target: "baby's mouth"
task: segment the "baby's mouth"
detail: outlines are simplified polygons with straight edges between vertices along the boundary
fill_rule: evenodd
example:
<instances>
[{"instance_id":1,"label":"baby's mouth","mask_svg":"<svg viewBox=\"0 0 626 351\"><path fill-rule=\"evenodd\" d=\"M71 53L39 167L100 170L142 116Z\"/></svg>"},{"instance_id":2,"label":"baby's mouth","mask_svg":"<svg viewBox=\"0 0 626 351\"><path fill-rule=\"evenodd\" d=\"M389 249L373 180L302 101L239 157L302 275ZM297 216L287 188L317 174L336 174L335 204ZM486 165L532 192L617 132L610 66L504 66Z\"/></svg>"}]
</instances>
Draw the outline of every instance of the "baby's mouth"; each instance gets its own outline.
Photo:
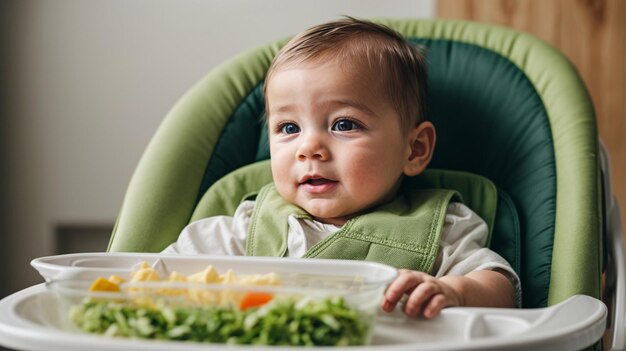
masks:
<instances>
[{"instance_id":1,"label":"baby's mouth","mask_svg":"<svg viewBox=\"0 0 626 351\"><path fill-rule=\"evenodd\" d=\"M307 192L314 193L324 193L334 188L338 181L326 178L321 177L317 177L307 177L300 182L300 184Z\"/></svg>"},{"instance_id":2,"label":"baby's mouth","mask_svg":"<svg viewBox=\"0 0 626 351\"><path fill-rule=\"evenodd\" d=\"M304 182L307 184L309 184L314 186L328 184L328 183L332 183L336 182L329 179L323 178L317 178L315 179L309 179Z\"/></svg>"}]
</instances>

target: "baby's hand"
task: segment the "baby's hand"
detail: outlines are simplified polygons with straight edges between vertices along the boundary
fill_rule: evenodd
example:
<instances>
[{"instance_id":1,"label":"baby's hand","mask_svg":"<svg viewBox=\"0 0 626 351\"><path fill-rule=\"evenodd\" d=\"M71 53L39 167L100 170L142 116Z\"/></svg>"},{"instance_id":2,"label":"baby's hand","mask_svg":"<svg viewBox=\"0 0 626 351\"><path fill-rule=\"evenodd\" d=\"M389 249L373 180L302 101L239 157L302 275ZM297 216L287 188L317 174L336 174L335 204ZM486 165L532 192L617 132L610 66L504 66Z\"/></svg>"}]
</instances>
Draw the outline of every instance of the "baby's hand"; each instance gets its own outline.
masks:
<instances>
[{"instance_id":1,"label":"baby's hand","mask_svg":"<svg viewBox=\"0 0 626 351\"><path fill-rule=\"evenodd\" d=\"M410 317L415 317L421 314L427 318L435 317L444 307L455 306L460 306L462 302L461 296L443 281L428 274L421 272L404 269L400 269L398 277L390 284L385 293L383 302L381 306L384 311L391 312L404 295L408 294L404 307L404 313Z\"/></svg>"}]
</instances>

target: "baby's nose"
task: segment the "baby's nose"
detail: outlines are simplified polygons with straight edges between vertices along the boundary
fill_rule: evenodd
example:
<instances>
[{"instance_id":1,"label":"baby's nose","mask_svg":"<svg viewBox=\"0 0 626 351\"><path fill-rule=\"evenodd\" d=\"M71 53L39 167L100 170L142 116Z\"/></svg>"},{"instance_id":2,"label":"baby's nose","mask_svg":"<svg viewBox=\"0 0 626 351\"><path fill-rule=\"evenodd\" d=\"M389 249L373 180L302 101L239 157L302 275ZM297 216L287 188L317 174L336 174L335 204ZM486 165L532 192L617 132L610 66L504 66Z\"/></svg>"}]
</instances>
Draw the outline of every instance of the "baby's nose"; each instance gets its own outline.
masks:
<instances>
[{"instance_id":1,"label":"baby's nose","mask_svg":"<svg viewBox=\"0 0 626 351\"><path fill-rule=\"evenodd\" d=\"M296 156L299 161L303 161L309 159L314 159L323 161L328 159L330 154L328 149L323 141L319 136L311 135L303 135L302 141L298 148Z\"/></svg>"}]
</instances>

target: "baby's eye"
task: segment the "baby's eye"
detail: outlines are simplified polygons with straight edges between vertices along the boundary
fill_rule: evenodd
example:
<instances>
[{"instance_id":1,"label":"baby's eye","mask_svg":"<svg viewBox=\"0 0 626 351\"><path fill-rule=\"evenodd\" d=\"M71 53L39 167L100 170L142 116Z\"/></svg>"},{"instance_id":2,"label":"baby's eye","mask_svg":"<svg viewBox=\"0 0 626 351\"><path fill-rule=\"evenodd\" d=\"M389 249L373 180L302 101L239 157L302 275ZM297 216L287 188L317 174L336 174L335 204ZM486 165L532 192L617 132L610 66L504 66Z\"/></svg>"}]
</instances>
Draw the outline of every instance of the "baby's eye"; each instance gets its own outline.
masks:
<instances>
[{"instance_id":1,"label":"baby's eye","mask_svg":"<svg viewBox=\"0 0 626 351\"><path fill-rule=\"evenodd\" d=\"M300 132L300 129L296 124L292 123L286 123L282 125L280 129L281 133L290 134L294 134Z\"/></svg>"},{"instance_id":2,"label":"baby's eye","mask_svg":"<svg viewBox=\"0 0 626 351\"><path fill-rule=\"evenodd\" d=\"M357 123L348 119L341 119L336 122L332 127L333 130L340 131L350 131L355 129L359 129L361 127Z\"/></svg>"}]
</instances>

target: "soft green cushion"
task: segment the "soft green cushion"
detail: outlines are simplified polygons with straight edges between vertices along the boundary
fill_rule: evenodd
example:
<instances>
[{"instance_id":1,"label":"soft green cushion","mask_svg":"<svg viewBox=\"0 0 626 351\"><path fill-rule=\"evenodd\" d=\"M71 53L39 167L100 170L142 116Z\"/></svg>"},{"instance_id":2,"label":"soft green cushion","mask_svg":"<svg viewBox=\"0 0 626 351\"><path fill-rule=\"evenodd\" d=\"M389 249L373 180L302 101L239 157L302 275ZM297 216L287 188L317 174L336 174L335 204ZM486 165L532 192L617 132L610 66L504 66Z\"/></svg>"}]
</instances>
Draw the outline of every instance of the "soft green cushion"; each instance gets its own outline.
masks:
<instances>
[{"instance_id":1,"label":"soft green cushion","mask_svg":"<svg viewBox=\"0 0 626 351\"><path fill-rule=\"evenodd\" d=\"M265 104L261 83L251 91L236 109L226 125L217 143L213 154L207 166L198 195L202 196L209 187L228 172L258 160L269 158L269 152L268 145L261 143L268 138L265 130L264 115ZM259 151L263 153L262 158L258 156Z\"/></svg>"},{"instance_id":2,"label":"soft green cushion","mask_svg":"<svg viewBox=\"0 0 626 351\"><path fill-rule=\"evenodd\" d=\"M521 272L522 249L521 240L522 236L518 212L510 196L502 189L498 189L498 194L496 214L494 223L492 239L490 244L490 248L505 258L518 274L521 276Z\"/></svg>"},{"instance_id":3,"label":"soft green cushion","mask_svg":"<svg viewBox=\"0 0 626 351\"><path fill-rule=\"evenodd\" d=\"M191 221L213 216L222 215L232 216L240 203L252 193L257 192L262 187L272 181L272 176L269 159L241 167L223 177L210 187L198 204L192 216Z\"/></svg>"}]
</instances>

